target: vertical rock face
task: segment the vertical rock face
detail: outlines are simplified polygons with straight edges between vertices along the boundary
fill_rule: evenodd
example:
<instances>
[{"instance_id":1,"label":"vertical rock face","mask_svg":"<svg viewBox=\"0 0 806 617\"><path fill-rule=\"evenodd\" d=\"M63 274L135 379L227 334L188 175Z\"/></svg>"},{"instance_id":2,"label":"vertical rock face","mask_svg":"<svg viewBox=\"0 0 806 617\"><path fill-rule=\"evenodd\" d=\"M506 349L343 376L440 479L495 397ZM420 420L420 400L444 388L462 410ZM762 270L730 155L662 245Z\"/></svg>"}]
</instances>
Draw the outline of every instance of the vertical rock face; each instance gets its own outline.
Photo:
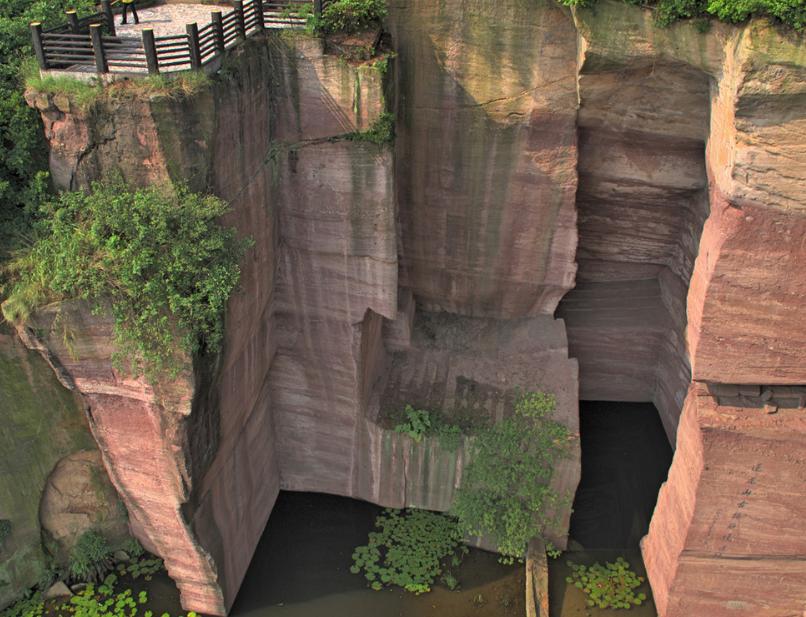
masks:
<instances>
[{"instance_id":1,"label":"vertical rock face","mask_svg":"<svg viewBox=\"0 0 806 617\"><path fill-rule=\"evenodd\" d=\"M802 312L806 281L802 272L804 223L803 187L806 182L806 57L802 47L757 23L726 43L726 57L712 96L708 162L711 214L706 222L688 296L688 339L694 381L753 386L730 386L739 397L723 405L700 386L690 389L678 438L678 451L643 548L660 613L668 617L696 614L729 615L800 615L806 607L802 593L806 585L806 549L802 541L804 469L803 398L794 405L800 409L779 409L771 393L756 405L752 401L762 390L757 384L803 384L806 370L801 351L804 340Z\"/></svg>"},{"instance_id":2,"label":"vertical rock face","mask_svg":"<svg viewBox=\"0 0 806 617\"><path fill-rule=\"evenodd\" d=\"M806 419L801 408L782 409L771 415L758 408L721 405L701 386L693 386L687 397L678 435L678 446L667 483L661 491L656 512L642 546L659 614L671 616L696 615L799 615L804 608L803 591L806 587L806 522L802 515L803 487L806 482Z\"/></svg>"},{"instance_id":3,"label":"vertical rock face","mask_svg":"<svg viewBox=\"0 0 806 617\"><path fill-rule=\"evenodd\" d=\"M684 342L686 292L696 256L702 224L708 213L705 143L708 126L709 77L702 69L665 57L655 48L622 59L610 47L625 44L614 37L602 40L603 17L598 16L588 32L582 15L581 63L579 69L579 188L576 201L579 215L578 285L561 303L559 312L568 322L571 353L580 359L582 399L653 401L659 410L668 435L673 441L678 415L691 376Z\"/></svg>"},{"instance_id":4,"label":"vertical rock face","mask_svg":"<svg viewBox=\"0 0 806 617\"><path fill-rule=\"evenodd\" d=\"M270 378L283 488L355 495L353 476L361 419L367 415L376 379L384 369L381 334L382 316L394 318L397 308L397 265L390 151L374 144L332 143L303 143L277 157L279 184L282 188L279 208L283 239L278 290L277 320L284 333Z\"/></svg>"},{"instance_id":5,"label":"vertical rock face","mask_svg":"<svg viewBox=\"0 0 806 617\"><path fill-rule=\"evenodd\" d=\"M562 295L573 285L576 238L574 196L576 189L576 98L575 75L576 34L568 11L549 3L435 2L390 2L390 20L398 61L397 183L401 230L401 281L426 308L476 316L507 318L552 313Z\"/></svg>"},{"instance_id":6,"label":"vertical rock face","mask_svg":"<svg viewBox=\"0 0 806 617\"><path fill-rule=\"evenodd\" d=\"M82 187L125 164L132 185L178 179L221 196L233 206L225 221L255 241L242 266L241 289L228 304L225 347L219 358L197 358L167 392L117 373L111 366L111 322L90 316L85 306L69 302L40 312L33 329L20 329L28 344L45 354L65 385L81 392L90 408L91 425L112 478L129 511L133 529L147 547L163 556L187 609L222 615L230 608L281 485L351 494L352 433L357 433L382 364L382 314L394 319L397 308L397 263L390 153L387 148L337 138L372 123L381 112L382 74L374 68L353 69L336 58L323 56L320 41L273 36L244 47L230 62L229 71L206 89L187 99L155 98L143 103L127 98L124 107L102 98L90 111L60 109L52 98L32 98L45 117L54 168L65 170L60 180L64 187ZM324 427L327 437L346 435L347 442L320 448L297 406L299 389L308 397L306 410ZM57 311L80 343L68 351L53 324ZM268 376L270 367L279 375L297 363L299 381Z\"/></svg>"},{"instance_id":7,"label":"vertical rock face","mask_svg":"<svg viewBox=\"0 0 806 617\"><path fill-rule=\"evenodd\" d=\"M0 608L19 598L20 592L34 585L42 578L47 566L46 556L42 544L42 533L39 511L43 493L53 469L62 458L94 446L80 402L74 395L62 388L49 368L37 354L26 349L7 331L0 334L0 519L10 522L10 534L0 541Z\"/></svg>"}]
</instances>

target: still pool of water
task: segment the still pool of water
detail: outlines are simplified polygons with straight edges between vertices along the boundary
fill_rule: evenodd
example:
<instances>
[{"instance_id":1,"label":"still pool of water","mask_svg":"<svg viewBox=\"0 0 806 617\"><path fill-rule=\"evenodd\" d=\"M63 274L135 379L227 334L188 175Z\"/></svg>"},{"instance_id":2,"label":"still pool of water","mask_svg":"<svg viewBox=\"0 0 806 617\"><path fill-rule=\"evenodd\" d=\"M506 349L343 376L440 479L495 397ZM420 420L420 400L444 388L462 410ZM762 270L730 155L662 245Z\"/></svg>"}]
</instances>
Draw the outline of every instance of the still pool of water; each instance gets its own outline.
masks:
<instances>
[{"instance_id":1,"label":"still pool of water","mask_svg":"<svg viewBox=\"0 0 806 617\"><path fill-rule=\"evenodd\" d=\"M651 589L646 579L646 572L639 551L633 550L588 550L586 551L570 551L562 554L559 558L549 561L549 583L550 617L658 617L652 597ZM566 564L569 560L574 563L588 565L615 561L618 556L624 557L629 563L632 570L639 576L644 578L644 582L634 593L644 592L648 599L640 606L634 606L628 610L620 609L602 609L587 606L587 599L584 593L566 582L566 577L571 576L572 569Z\"/></svg>"},{"instance_id":2,"label":"still pool of water","mask_svg":"<svg viewBox=\"0 0 806 617\"><path fill-rule=\"evenodd\" d=\"M232 617L521 617L525 616L524 597L524 568L499 564L495 555L473 549L455 574L462 585L456 592L437 585L431 593L416 596L395 588L376 592L368 588L363 577L349 573L353 548L366 542L380 508L364 502L319 494L281 493L259 545L232 611Z\"/></svg>"}]
</instances>

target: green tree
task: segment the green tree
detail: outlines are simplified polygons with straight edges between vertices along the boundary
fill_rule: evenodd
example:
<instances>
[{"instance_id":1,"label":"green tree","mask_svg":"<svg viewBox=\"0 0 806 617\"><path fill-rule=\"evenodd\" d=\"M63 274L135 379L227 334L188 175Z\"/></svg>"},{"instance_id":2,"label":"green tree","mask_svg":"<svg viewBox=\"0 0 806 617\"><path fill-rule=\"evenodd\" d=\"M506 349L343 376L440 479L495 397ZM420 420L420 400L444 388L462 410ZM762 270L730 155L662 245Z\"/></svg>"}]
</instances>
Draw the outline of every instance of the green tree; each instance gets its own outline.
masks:
<instances>
[{"instance_id":1,"label":"green tree","mask_svg":"<svg viewBox=\"0 0 806 617\"><path fill-rule=\"evenodd\" d=\"M555 463L567 453L570 436L567 428L550 417L556 406L554 395L530 392L519 396L512 415L480 432L471 445L470 462L464 471L462 484L458 492L453 511L458 518L461 530L466 534L488 536L494 540L504 560L509 562L524 556L527 543L533 538L542 535L550 524L554 522L558 511L564 500L550 485Z\"/></svg>"},{"instance_id":2,"label":"green tree","mask_svg":"<svg viewBox=\"0 0 806 617\"><path fill-rule=\"evenodd\" d=\"M80 13L95 12L94 4L89 0L3 0L0 4L0 137L0 245L0 259L7 252L9 245L15 242L24 233L38 202L47 192L47 152L41 122L36 111L28 107L23 97L22 66L32 55L29 26L31 20L49 24L65 20L64 11L68 8L76 8Z\"/></svg>"},{"instance_id":3,"label":"green tree","mask_svg":"<svg viewBox=\"0 0 806 617\"><path fill-rule=\"evenodd\" d=\"M76 298L90 301L96 311L110 310L115 320L114 332L118 364L124 361L131 372L157 378L164 371L178 369L177 352L218 351L222 342L224 310L228 299L240 279L238 261L247 244L237 240L233 229L220 227L217 221L229 208L218 198L191 193L183 186L167 186L130 190L120 183L94 184L90 193L68 192L42 206L33 244L19 253L7 268L12 280L9 298L2 308L7 319L22 323L33 309L51 301Z\"/></svg>"}]
</instances>

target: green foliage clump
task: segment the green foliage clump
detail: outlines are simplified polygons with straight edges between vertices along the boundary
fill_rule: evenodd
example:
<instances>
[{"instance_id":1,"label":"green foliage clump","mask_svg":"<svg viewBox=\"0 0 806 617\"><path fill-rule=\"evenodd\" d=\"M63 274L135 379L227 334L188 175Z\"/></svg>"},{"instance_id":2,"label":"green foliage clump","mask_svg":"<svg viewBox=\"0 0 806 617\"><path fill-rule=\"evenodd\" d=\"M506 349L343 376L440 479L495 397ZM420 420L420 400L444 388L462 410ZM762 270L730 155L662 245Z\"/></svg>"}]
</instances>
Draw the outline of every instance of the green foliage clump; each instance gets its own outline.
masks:
<instances>
[{"instance_id":1,"label":"green foliage clump","mask_svg":"<svg viewBox=\"0 0 806 617\"><path fill-rule=\"evenodd\" d=\"M160 558L145 556L134 560L127 564L118 564L117 570L120 575L127 575L136 580L142 576L147 581L152 580L153 575L164 568L164 563Z\"/></svg>"},{"instance_id":2,"label":"green foliage clump","mask_svg":"<svg viewBox=\"0 0 806 617\"><path fill-rule=\"evenodd\" d=\"M566 427L549 417L556 406L554 395L531 392L522 395L517 399L513 415L479 432L472 444L469 459L453 509L463 534L490 536L495 542L504 562L510 563L524 556L527 543L534 537L541 536L549 525L555 521L560 506L564 501L550 485L555 463L566 454L569 440L569 433Z\"/></svg>"},{"instance_id":3,"label":"green foliage clump","mask_svg":"<svg viewBox=\"0 0 806 617\"><path fill-rule=\"evenodd\" d=\"M767 15L775 18L797 30L802 30L806 25L806 3L801 0L709 0L707 9L708 13L715 15L721 20L732 23L739 23L748 20L751 16Z\"/></svg>"},{"instance_id":4,"label":"green foliage clump","mask_svg":"<svg viewBox=\"0 0 806 617\"><path fill-rule=\"evenodd\" d=\"M380 145L387 143L391 143L394 139L394 115L389 112L383 112L366 131L359 131L348 134L347 138L353 141L364 141Z\"/></svg>"},{"instance_id":5,"label":"green foliage clump","mask_svg":"<svg viewBox=\"0 0 806 617\"><path fill-rule=\"evenodd\" d=\"M546 542L545 548L547 556L553 559L557 559L562 553L552 542Z\"/></svg>"},{"instance_id":6,"label":"green foliage clump","mask_svg":"<svg viewBox=\"0 0 806 617\"><path fill-rule=\"evenodd\" d=\"M133 559L137 559L141 557L144 553L144 549L138 540L133 537L129 537L126 541L123 546L123 550Z\"/></svg>"},{"instance_id":7,"label":"green foliage clump","mask_svg":"<svg viewBox=\"0 0 806 617\"><path fill-rule=\"evenodd\" d=\"M446 423L442 421L438 417L434 427L433 432L437 439L441 449L448 452L454 452L462 445L464 438L461 428L456 425Z\"/></svg>"},{"instance_id":8,"label":"green foliage clump","mask_svg":"<svg viewBox=\"0 0 806 617\"><path fill-rule=\"evenodd\" d=\"M41 593L37 592L0 611L0 617L41 617L44 611L44 605Z\"/></svg>"},{"instance_id":9,"label":"green foliage clump","mask_svg":"<svg viewBox=\"0 0 806 617\"><path fill-rule=\"evenodd\" d=\"M116 363L120 366L125 362L131 373L157 377L164 371L177 371L180 352L218 351L223 337L223 315L228 298L238 283L240 273L238 261L247 245L236 240L234 230L221 227L216 221L229 210L223 200L192 193L184 186L166 186L129 190L120 183L94 184L90 193L71 192L43 205L33 245L19 253L7 269L13 279L8 300L2 308L7 319L23 323L32 310L50 301L75 298L90 301L95 311L110 310L115 320Z\"/></svg>"},{"instance_id":10,"label":"green foliage clump","mask_svg":"<svg viewBox=\"0 0 806 617\"><path fill-rule=\"evenodd\" d=\"M319 26L325 33L355 33L379 25L381 20L387 15L387 9L385 0L335 0L324 8Z\"/></svg>"},{"instance_id":11,"label":"green foliage clump","mask_svg":"<svg viewBox=\"0 0 806 617\"><path fill-rule=\"evenodd\" d=\"M135 593L130 587L118 591L119 576L113 573L105 576L100 584L91 582L82 590L71 597L69 601L61 604L48 603L47 615L51 617L154 617L154 612L148 608L149 598L147 590ZM37 593L0 612L0 617L42 617L46 608L41 593ZM129 573L126 566L119 564L118 569L120 575ZM162 561L157 559L147 559L140 562L157 562L162 568ZM187 613L187 617L199 617L192 611ZM172 617L167 613L161 613L161 617ZM153 565L148 565L154 573Z\"/></svg>"},{"instance_id":12,"label":"green foliage clump","mask_svg":"<svg viewBox=\"0 0 806 617\"><path fill-rule=\"evenodd\" d=\"M406 405L404 411L405 419L396 425L394 429L397 433L405 434L419 444L424 437L436 437L441 449L451 452L456 451L463 442L463 434L460 426L446 422L440 413L416 409L410 405Z\"/></svg>"},{"instance_id":13,"label":"green foliage clump","mask_svg":"<svg viewBox=\"0 0 806 617\"><path fill-rule=\"evenodd\" d=\"M5 542L11 534L12 526L11 521L7 519L0 519L0 549L2 549Z\"/></svg>"},{"instance_id":14,"label":"green foliage clump","mask_svg":"<svg viewBox=\"0 0 806 617\"><path fill-rule=\"evenodd\" d=\"M377 531L370 532L368 545L357 547L352 555L353 565L350 570L355 574L363 573L373 590L380 590L386 585L395 585L418 595L430 591L435 579L443 573L443 562L449 561L455 567L461 563L461 556L467 553L467 548L460 544L461 536L454 519L443 514L423 510L409 509L403 511L388 509L377 517L375 524Z\"/></svg>"},{"instance_id":15,"label":"green foliage clump","mask_svg":"<svg viewBox=\"0 0 806 617\"><path fill-rule=\"evenodd\" d=\"M419 410L415 409L410 405L406 405L404 412L406 416L406 421L395 426L395 432L407 435L417 443L421 442L423 438L429 431L431 427L431 413L427 410Z\"/></svg>"},{"instance_id":16,"label":"green foliage clump","mask_svg":"<svg viewBox=\"0 0 806 617\"><path fill-rule=\"evenodd\" d=\"M69 578L74 581L85 582L96 582L103 579L112 566L112 549L104 537L96 531L90 530L81 535L70 553L68 568Z\"/></svg>"},{"instance_id":17,"label":"green foliage clump","mask_svg":"<svg viewBox=\"0 0 806 617\"><path fill-rule=\"evenodd\" d=\"M700 20L713 15L723 21L731 23L742 23L753 17L769 16L797 30L802 30L806 25L806 4L801 0L624 0L630 4L655 8L655 22L664 28L679 20L696 18ZM588 7L594 5L596 0L559 0L566 6ZM708 28L702 21L695 24L699 32L706 32Z\"/></svg>"},{"instance_id":18,"label":"green foliage clump","mask_svg":"<svg viewBox=\"0 0 806 617\"><path fill-rule=\"evenodd\" d=\"M644 578L636 575L630 568L630 564L620 556L614 563L606 562L604 566L599 563L589 566L567 562L572 570L572 576L566 577L566 582L581 590L586 594L588 606L604 609L628 609L642 604L648 598L643 592L635 593L636 589L644 582Z\"/></svg>"},{"instance_id":19,"label":"green foliage clump","mask_svg":"<svg viewBox=\"0 0 806 617\"><path fill-rule=\"evenodd\" d=\"M82 81L69 76L49 74L41 75L36 60L29 57L22 65L22 72L26 88L39 93L55 95L56 94L63 94L69 97L70 101L80 109L85 110L100 96L103 91L101 84L95 80L89 81Z\"/></svg>"}]
</instances>

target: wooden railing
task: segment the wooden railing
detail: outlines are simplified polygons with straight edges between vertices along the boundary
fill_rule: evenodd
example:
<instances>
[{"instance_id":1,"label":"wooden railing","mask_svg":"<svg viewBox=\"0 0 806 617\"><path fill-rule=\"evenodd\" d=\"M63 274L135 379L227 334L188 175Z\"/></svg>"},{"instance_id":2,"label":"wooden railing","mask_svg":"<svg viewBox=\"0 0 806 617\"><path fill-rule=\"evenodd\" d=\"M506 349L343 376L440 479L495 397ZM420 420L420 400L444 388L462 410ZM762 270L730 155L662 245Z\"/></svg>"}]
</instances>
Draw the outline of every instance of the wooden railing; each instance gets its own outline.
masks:
<instances>
[{"instance_id":1,"label":"wooden railing","mask_svg":"<svg viewBox=\"0 0 806 617\"><path fill-rule=\"evenodd\" d=\"M151 74L203 68L214 62L226 51L252 35L268 28L297 28L305 26L305 19L299 12L304 5L311 6L313 11L320 14L327 0L233 0L233 10L224 13L212 10L210 22L200 27L197 23L186 24L185 34L156 37L152 29L144 29L139 37L116 37L114 15L119 1L101 0L102 11L79 19L74 12L67 12L68 22L46 30L37 21L31 24L33 46L41 70L93 70L98 73L123 72Z\"/></svg>"}]
</instances>

